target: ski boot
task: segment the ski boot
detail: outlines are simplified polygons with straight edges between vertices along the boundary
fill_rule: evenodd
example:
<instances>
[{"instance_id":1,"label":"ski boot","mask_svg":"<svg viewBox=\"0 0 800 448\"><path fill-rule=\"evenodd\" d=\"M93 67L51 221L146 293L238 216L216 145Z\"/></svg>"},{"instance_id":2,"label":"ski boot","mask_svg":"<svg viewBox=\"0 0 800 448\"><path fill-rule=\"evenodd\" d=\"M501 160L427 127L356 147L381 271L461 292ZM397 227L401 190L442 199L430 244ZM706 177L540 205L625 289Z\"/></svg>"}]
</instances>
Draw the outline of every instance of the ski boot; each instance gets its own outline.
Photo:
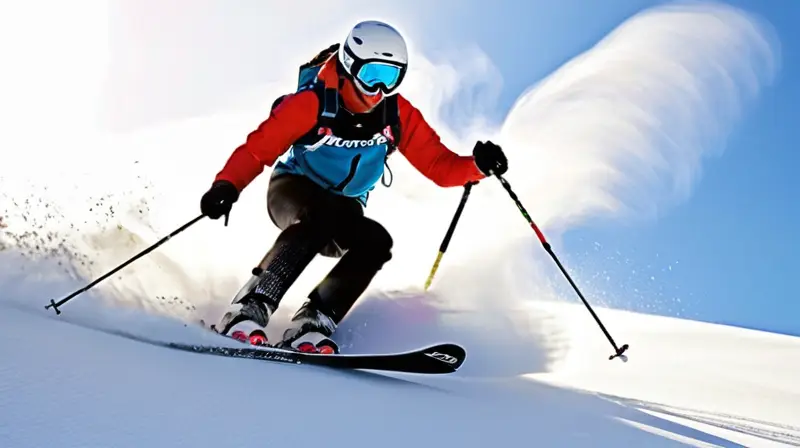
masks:
<instances>
[{"instance_id":1,"label":"ski boot","mask_svg":"<svg viewBox=\"0 0 800 448\"><path fill-rule=\"evenodd\" d=\"M339 354L339 347L330 337L335 330L336 324L329 316L322 312L309 301L301 306L292 319L289 328L284 332L281 347L308 353Z\"/></svg>"},{"instance_id":2,"label":"ski boot","mask_svg":"<svg viewBox=\"0 0 800 448\"><path fill-rule=\"evenodd\" d=\"M218 332L223 335L253 345L266 346L269 342L266 333L266 328L272 315L276 308L267 298L255 293L250 293L231 305L231 309L223 316L217 328Z\"/></svg>"}]
</instances>

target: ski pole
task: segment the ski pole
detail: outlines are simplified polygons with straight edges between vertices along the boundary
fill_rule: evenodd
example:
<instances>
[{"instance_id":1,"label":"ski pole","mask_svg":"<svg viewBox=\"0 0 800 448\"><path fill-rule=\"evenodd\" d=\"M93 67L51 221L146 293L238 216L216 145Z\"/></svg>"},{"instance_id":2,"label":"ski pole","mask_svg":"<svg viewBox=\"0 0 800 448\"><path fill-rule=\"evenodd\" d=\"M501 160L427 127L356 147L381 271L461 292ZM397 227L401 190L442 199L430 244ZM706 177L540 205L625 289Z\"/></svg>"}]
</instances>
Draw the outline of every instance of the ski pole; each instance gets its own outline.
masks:
<instances>
[{"instance_id":1,"label":"ski pole","mask_svg":"<svg viewBox=\"0 0 800 448\"><path fill-rule=\"evenodd\" d=\"M152 251L174 236L182 232L206 216L200 215L180 227L149 247L99 278L61 300L58 303L51 299L50 303L44 309L53 308L57 315L61 314L59 307L78 295L88 290L105 279L117 272L138 259Z\"/></svg>"},{"instance_id":2,"label":"ski pole","mask_svg":"<svg viewBox=\"0 0 800 448\"><path fill-rule=\"evenodd\" d=\"M428 290L441 260L449 245L451 239L470 193L471 189L475 182L470 182L464 185L464 191L458 206L443 240L440 246L439 251L428 278L425 283L424 290Z\"/></svg>"},{"instance_id":3,"label":"ski pole","mask_svg":"<svg viewBox=\"0 0 800 448\"><path fill-rule=\"evenodd\" d=\"M532 219L507 181L500 175L494 174L498 179L516 205L535 233L544 248L552 258L593 317L615 350L615 354L610 356L609 360L619 357L624 361L628 360L623 354L629 347L628 343L618 347L614 340L570 276L567 272L558 258L553 251L551 246L542 232Z\"/></svg>"}]
</instances>

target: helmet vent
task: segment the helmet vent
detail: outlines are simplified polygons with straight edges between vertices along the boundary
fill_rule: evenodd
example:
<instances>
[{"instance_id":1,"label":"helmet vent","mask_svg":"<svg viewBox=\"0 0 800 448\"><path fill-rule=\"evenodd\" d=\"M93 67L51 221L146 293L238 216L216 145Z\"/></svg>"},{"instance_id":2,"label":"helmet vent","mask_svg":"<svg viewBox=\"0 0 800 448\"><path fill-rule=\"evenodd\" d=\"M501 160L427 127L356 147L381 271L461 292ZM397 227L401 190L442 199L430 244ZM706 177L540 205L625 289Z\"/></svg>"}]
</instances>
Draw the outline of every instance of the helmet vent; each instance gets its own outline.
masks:
<instances>
[{"instance_id":1,"label":"helmet vent","mask_svg":"<svg viewBox=\"0 0 800 448\"><path fill-rule=\"evenodd\" d=\"M359 45L361 45L363 44L363 40L358 37L353 37L354 42Z\"/></svg>"},{"instance_id":2,"label":"helmet vent","mask_svg":"<svg viewBox=\"0 0 800 448\"><path fill-rule=\"evenodd\" d=\"M384 56L389 57L393 57L393 54L391 53L385 52L381 54Z\"/></svg>"}]
</instances>

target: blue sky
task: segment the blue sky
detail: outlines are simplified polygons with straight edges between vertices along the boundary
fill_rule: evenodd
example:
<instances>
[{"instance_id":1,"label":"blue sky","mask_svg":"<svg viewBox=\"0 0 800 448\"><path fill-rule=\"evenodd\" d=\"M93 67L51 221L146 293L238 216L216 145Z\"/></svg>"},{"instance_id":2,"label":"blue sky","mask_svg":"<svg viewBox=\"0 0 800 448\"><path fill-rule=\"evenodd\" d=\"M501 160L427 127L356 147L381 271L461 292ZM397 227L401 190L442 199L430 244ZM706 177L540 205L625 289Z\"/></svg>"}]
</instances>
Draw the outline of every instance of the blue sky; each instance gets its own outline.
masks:
<instances>
[{"instance_id":1,"label":"blue sky","mask_svg":"<svg viewBox=\"0 0 800 448\"><path fill-rule=\"evenodd\" d=\"M800 156L798 152L800 95L800 2L789 0L742 0L725 2L757 14L773 24L781 43L782 63L776 82L764 90L757 102L749 107L729 138L724 155L704 162L702 177L689 200L669 210L656 220L628 224L617 222L589 223L566 234L561 257L581 281L590 300L607 300L612 305L637 310L800 335L800 294L796 293L794 275L799 274L800 180L796 173ZM511 15L507 11L477 10L452 6L452 14L468 23L485 24L453 32L437 44L442 51L465 37L475 41L488 53L505 78L502 95L493 114L500 120L516 98L533 78L543 78L566 61L589 48L620 23L639 10L662 2L642 0L619 0L600 2L564 0L557 2L529 2ZM611 279L595 278L601 272Z\"/></svg>"}]
</instances>

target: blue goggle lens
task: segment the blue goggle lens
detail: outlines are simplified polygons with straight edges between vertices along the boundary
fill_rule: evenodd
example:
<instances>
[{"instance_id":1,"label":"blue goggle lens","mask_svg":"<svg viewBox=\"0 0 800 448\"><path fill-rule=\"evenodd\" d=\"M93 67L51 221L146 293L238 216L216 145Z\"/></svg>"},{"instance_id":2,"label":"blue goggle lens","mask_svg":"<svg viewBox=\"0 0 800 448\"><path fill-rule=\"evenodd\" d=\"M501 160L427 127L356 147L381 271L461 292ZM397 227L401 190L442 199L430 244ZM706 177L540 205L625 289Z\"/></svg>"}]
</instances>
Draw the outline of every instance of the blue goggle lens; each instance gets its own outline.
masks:
<instances>
[{"instance_id":1,"label":"blue goggle lens","mask_svg":"<svg viewBox=\"0 0 800 448\"><path fill-rule=\"evenodd\" d=\"M375 88L378 84L382 84L388 89L393 89L396 85L400 77L402 69L398 66L376 62L371 62L364 65L359 71L357 76L364 85L370 88Z\"/></svg>"}]
</instances>

